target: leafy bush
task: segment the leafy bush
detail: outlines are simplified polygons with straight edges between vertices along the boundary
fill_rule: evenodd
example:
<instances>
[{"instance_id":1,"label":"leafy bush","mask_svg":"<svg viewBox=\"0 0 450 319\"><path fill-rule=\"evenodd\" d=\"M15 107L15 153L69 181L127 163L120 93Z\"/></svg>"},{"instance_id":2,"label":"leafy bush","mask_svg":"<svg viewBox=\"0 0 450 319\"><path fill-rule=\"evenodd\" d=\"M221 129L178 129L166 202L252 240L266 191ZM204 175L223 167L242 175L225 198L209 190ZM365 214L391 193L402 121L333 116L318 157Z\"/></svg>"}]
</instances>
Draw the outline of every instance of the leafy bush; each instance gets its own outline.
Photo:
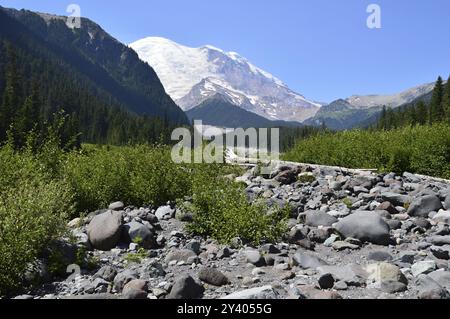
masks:
<instances>
[{"instance_id":1,"label":"leafy bush","mask_svg":"<svg viewBox=\"0 0 450 319\"><path fill-rule=\"evenodd\" d=\"M0 152L0 291L0 295L4 295L19 287L21 283L22 276L28 264L34 261L47 244L61 235L64 230L67 214L71 213L73 200L70 188L64 181L51 179L34 157L29 154L21 154L13 152L10 148L4 147Z\"/></svg>"},{"instance_id":2,"label":"leafy bush","mask_svg":"<svg viewBox=\"0 0 450 319\"><path fill-rule=\"evenodd\" d=\"M190 208L193 212L194 221L187 226L188 230L194 234L202 236L209 236L223 243L229 243L234 238L239 237L245 241L257 244L266 241L270 242L279 239L286 230L286 221L289 215L289 210L279 208L271 211L268 206L262 203L249 203L247 199L243 188L236 183L225 178L221 177L220 168L214 165L203 166L194 176L193 187L193 204Z\"/></svg>"},{"instance_id":3,"label":"leafy bush","mask_svg":"<svg viewBox=\"0 0 450 319\"><path fill-rule=\"evenodd\" d=\"M65 173L75 192L78 211L91 210L104 207L114 201L120 200L133 205L161 205L187 194L191 188L189 170L184 166L173 163L170 157L170 150L166 147L160 146L154 147L146 146L124 147L100 147L86 146L81 153L73 152L68 158L65 169Z\"/></svg>"},{"instance_id":4,"label":"leafy bush","mask_svg":"<svg viewBox=\"0 0 450 319\"><path fill-rule=\"evenodd\" d=\"M296 146L284 155L284 159L298 162L355 168L363 168L378 169L383 172L390 171L395 171L399 173L406 171L438 177L450 178L450 124L436 124L432 126L420 126L406 127L388 131L377 131L355 130L336 133L327 133L315 135L309 138L299 141Z\"/></svg>"}]
</instances>

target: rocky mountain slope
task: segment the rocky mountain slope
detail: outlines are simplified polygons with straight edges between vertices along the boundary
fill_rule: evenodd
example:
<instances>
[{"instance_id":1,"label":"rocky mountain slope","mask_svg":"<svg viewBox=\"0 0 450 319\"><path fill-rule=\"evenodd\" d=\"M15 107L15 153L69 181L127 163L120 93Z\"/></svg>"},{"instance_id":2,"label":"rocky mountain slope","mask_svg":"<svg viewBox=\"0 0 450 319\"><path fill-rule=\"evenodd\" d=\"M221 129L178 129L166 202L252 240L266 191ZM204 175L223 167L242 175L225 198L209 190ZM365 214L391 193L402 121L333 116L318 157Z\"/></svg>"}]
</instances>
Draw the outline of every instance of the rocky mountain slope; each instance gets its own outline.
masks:
<instances>
[{"instance_id":1,"label":"rocky mountain slope","mask_svg":"<svg viewBox=\"0 0 450 319\"><path fill-rule=\"evenodd\" d=\"M129 45L138 53L140 58L153 66L169 94L183 110L189 110L219 93L233 100L233 104L271 120L302 121L314 115L320 109L320 104L309 101L302 96L289 89L283 82L267 72L255 66L246 59L234 52L227 52L211 46L205 46L197 48L191 48L163 38L149 37L135 42Z\"/></svg>"},{"instance_id":2,"label":"rocky mountain slope","mask_svg":"<svg viewBox=\"0 0 450 319\"><path fill-rule=\"evenodd\" d=\"M29 274L30 278L45 280L51 282L16 298L23 299L84 298L167 299L213 299L217 298L240 299L339 299L343 298L406 299L450 299L450 183L406 173L401 176L393 174L373 174L336 168L281 163L270 175L260 176L257 169L251 169L237 179L248 185L246 192L250 201L260 197L273 204L290 204L292 208L289 230L281 242L253 247L236 238L230 246L221 245L212 239L193 237L184 231L184 225L192 219L192 214L179 210L175 205L151 208L126 207L120 202L111 204L108 209L93 212L85 218L79 218L69 222L76 244L64 243L63 256L73 256L77 247L85 247L97 263L91 270L81 269L81 275L50 279L46 270L46 261L42 260L39 269Z\"/></svg>"}]
</instances>

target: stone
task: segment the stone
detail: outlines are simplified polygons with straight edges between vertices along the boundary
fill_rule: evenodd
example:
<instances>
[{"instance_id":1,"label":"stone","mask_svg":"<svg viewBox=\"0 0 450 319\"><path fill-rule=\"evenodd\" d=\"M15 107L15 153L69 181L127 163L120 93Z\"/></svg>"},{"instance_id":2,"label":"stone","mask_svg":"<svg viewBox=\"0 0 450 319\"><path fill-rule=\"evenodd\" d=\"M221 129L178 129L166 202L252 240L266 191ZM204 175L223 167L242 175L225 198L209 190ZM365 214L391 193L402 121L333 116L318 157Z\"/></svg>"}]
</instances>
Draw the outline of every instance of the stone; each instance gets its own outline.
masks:
<instances>
[{"instance_id":1,"label":"stone","mask_svg":"<svg viewBox=\"0 0 450 319\"><path fill-rule=\"evenodd\" d=\"M394 265L389 263L382 262L374 264L367 265L365 269L368 274L367 282L374 284L376 288L388 293L395 293L404 291L407 289L408 281L404 274L401 272L400 268Z\"/></svg>"},{"instance_id":2,"label":"stone","mask_svg":"<svg viewBox=\"0 0 450 319\"><path fill-rule=\"evenodd\" d=\"M385 201L389 202L395 206L400 206L404 207L405 205L410 204L413 200L413 198L409 196L391 192L386 192L381 194L381 198Z\"/></svg>"},{"instance_id":3,"label":"stone","mask_svg":"<svg viewBox=\"0 0 450 319\"><path fill-rule=\"evenodd\" d=\"M201 243L199 241L193 240L186 245L186 249L188 249L192 251L197 255L199 255L201 251Z\"/></svg>"},{"instance_id":4,"label":"stone","mask_svg":"<svg viewBox=\"0 0 450 319\"><path fill-rule=\"evenodd\" d=\"M428 276L438 283L440 285L450 291L450 271L437 270L428 274Z\"/></svg>"},{"instance_id":5,"label":"stone","mask_svg":"<svg viewBox=\"0 0 450 319\"><path fill-rule=\"evenodd\" d=\"M348 285L343 281L339 281L338 282L337 281L333 287L335 290L346 290L348 289Z\"/></svg>"},{"instance_id":6,"label":"stone","mask_svg":"<svg viewBox=\"0 0 450 319\"><path fill-rule=\"evenodd\" d=\"M303 269L315 269L322 266L328 265L326 262L318 257L314 256L310 254L299 252L297 252L292 258L292 263L294 266L298 266Z\"/></svg>"},{"instance_id":7,"label":"stone","mask_svg":"<svg viewBox=\"0 0 450 319\"><path fill-rule=\"evenodd\" d=\"M443 206L445 210L450 210L450 191L446 196L444 200L444 202Z\"/></svg>"},{"instance_id":8,"label":"stone","mask_svg":"<svg viewBox=\"0 0 450 319\"><path fill-rule=\"evenodd\" d=\"M156 210L155 215L158 219L159 220L168 220L172 219L175 215L175 209L169 206L163 206L161 207L160 207Z\"/></svg>"},{"instance_id":9,"label":"stone","mask_svg":"<svg viewBox=\"0 0 450 319\"><path fill-rule=\"evenodd\" d=\"M312 227L317 227L322 226L329 227L338 222L337 218L334 217L324 212L317 211L310 211L305 213L305 224Z\"/></svg>"},{"instance_id":10,"label":"stone","mask_svg":"<svg viewBox=\"0 0 450 319\"><path fill-rule=\"evenodd\" d=\"M236 292L226 296L220 299L251 300L272 300L277 299L279 298L279 294L274 290L272 286L268 285L268 286L259 287L245 290Z\"/></svg>"},{"instance_id":11,"label":"stone","mask_svg":"<svg viewBox=\"0 0 450 319\"><path fill-rule=\"evenodd\" d=\"M172 260L178 262L183 261L187 263L189 258L193 257L197 257L196 253L189 249L184 249L180 250L173 250L168 253L165 259L165 263L169 264Z\"/></svg>"},{"instance_id":12,"label":"stone","mask_svg":"<svg viewBox=\"0 0 450 319\"><path fill-rule=\"evenodd\" d=\"M113 267L106 265L108 266L104 266L97 271L94 275L93 278L100 278L105 280L109 282L112 282L116 276L117 275L117 271Z\"/></svg>"},{"instance_id":13,"label":"stone","mask_svg":"<svg viewBox=\"0 0 450 319\"><path fill-rule=\"evenodd\" d=\"M134 221L124 225L124 233L126 236L126 240L130 242L139 244L141 246L146 249L151 249L156 247L155 233L143 224Z\"/></svg>"},{"instance_id":14,"label":"stone","mask_svg":"<svg viewBox=\"0 0 450 319\"><path fill-rule=\"evenodd\" d=\"M349 249L351 250L355 250L360 248L360 246L344 241L336 241L332 244L332 248L338 251L341 251Z\"/></svg>"},{"instance_id":15,"label":"stone","mask_svg":"<svg viewBox=\"0 0 450 319\"><path fill-rule=\"evenodd\" d=\"M422 274L420 274L417 281L419 288L419 299L450 299L450 293L443 287L429 276Z\"/></svg>"},{"instance_id":16,"label":"stone","mask_svg":"<svg viewBox=\"0 0 450 319\"><path fill-rule=\"evenodd\" d=\"M335 227L336 230L345 237L350 237L358 239L364 242L370 242L374 244L387 245L390 243L390 228L380 216L371 212L357 212L346 217L337 223Z\"/></svg>"},{"instance_id":17,"label":"stone","mask_svg":"<svg viewBox=\"0 0 450 319\"><path fill-rule=\"evenodd\" d=\"M136 280L132 280L125 285L122 292L122 295L124 299L147 299L147 296L148 284L146 281L138 279L134 279Z\"/></svg>"},{"instance_id":18,"label":"stone","mask_svg":"<svg viewBox=\"0 0 450 319\"><path fill-rule=\"evenodd\" d=\"M341 281L345 282L349 286L354 286L358 287L364 285L368 277L366 270L362 267L358 265L354 264L350 264L343 266L322 266L317 268L317 270L321 275L329 273L333 276L336 281Z\"/></svg>"},{"instance_id":19,"label":"stone","mask_svg":"<svg viewBox=\"0 0 450 319\"><path fill-rule=\"evenodd\" d=\"M229 279L220 271L214 268L206 267L204 267L199 271L198 276L200 280L206 283L216 286L221 286L225 285L229 283Z\"/></svg>"},{"instance_id":20,"label":"stone","mask_svg":"<svg viewBox=\"0 0 450 319\"><path fill-rule=\"evenodd\" d=\"M307 299L316 300L336 300L343 299L341 295L338 293L334 291L320 290L314 288L316 287L308 286L303 286L301 289L303 295L305 295Z\"/></svg>"},{"instance_id":21,"label":"stone","mask_svg":"<svg viewBox=\"0 0 450 319\"><path fill-rule=\"evenodd\" d=\"M393 259L392 255L391 255L387 252L377 250L379 251L373 251L368 254L368 260L381 262L388 261L392 261Z\"/></svg>"},{"instance_id":22,"label":"stone","mask_svg":"<svg viewBox=\"0 0 450 319\"><path fill-rule=\"evenodd\" d=\"M265 260L264 258L259 251L255 250L248 250L244 252L244 253L247 262L252 264L256 266L256 267L260 267L265 266Z\"/></svg>"},{"instance_id":23,"label":"stone","mask_svg":"<svg viewBox=\"0 0 450 319\"><path fill-rule=\"evenodd\" d=\"M331 230L330 228L326 229L327 228L319 228L321 229L314 228L316 229L312 229L308 234L307 237L311 242L320 243L324 243L330 236Z\"/></svg>"},{"instance_id":24,"label":"stone","mask_svg":"<svg viewBox=\"0 0 450 319\"><path fill-rule=\"evenodd\" d=\"M448 235L444 236L432 236L427 238L427 240L430 244L435 245L441 246L444 245L450 245L450 236Z\"/></svg>"},{"instance_id":25,"label":"stone","mask_svg":"<svg viewBox=\"0 0 450 319\"><path fill-rule=\"evenodd\" d=\"M122 213L114 211L108 211L94 217L88 225L87 230L89 240L93 247L99 250L107 251L115 247L119 241L122 233Z\"/></svg>"},{"instance_id":26,"label":"stone","mask_svg":"<svg viewBox=\"0 0 450 319\"><path fill-rule=\"evenodd\" d=\"M327 273L320 276L320 277L318 280L319 285L321 289L330 289L334 287L335 282L334 278L332 274Z\"/></svg>"},{"instance_id":27,"label":"stone","mask_svg":"<svg viewBox=\"0 0 450 319\"><path fill-rule=\"evenodd\" d=\"M422 274L427 274L433 272L436 268L436 262L431 260L426 260L428 261L420 261L412 265L411 269L413 276L417 277Z\"/></svg>"},{"instance_id":28,"label":"stone","mask_svg":"<svg viewBox=\"0 0 450 319\"><path fill-rule=\"evenodd\" d=\"M199 299L202 297L205 290L203 286L195 281L191 276L187 275L183 275L176 280L170 292L167 297L167 299Z\"/></svg>"},{"instance_id":29,"label":"stone","mask_svg":"<svg viewBox=\"0 0 450 319\"><path fill-rule=\"evenodd\" d=\"M387 211L389 214L394 215L398 214L399 212L392 203L388 202L382 202L376 209L376 210L380 210Z\"/></svg>"},{"instance_id":30,"label":"stone","mask_svg":"<svg viewBox=\"0 0 450 319\"><path fill-rule=\"evenodd\" d=\"M138 278L138 274L133 270L129 269L125 269L125 270L117 274L114 279L113 285L113 289L118 292L121 292L125 285L131 281Z\"/></svg>"},{"instance_id":31,"label":"stone","mask_svg":"<svg viewBox=\"0 0 450 319\"><path fill-rule=\"evenodd\" d=\"M433 220L434 221L438 223L443 223L449 225L450 225L450 211L443 211L439 212L432 218Z\"/></svg>"},{"instance_id":32,"label":"stone","mask_svg":"<svg viewBox=\"0 0 450 319\"><path fill-rule=\"evenodd\" d=\"M431 252L436 258L444 260L449 260L450 258L450 245L445 245L443 246L432 246L430 249Z\"/></svg>"},{"instance_id":33,"label":"stone","mask_svg":"<svg viewBox=\"0 0 450 319\"><path fill-rule=\"evenodd\" d=\"M111 203L108 208L109 210L116 211L121 211L123 210L125 206L123 202L118 201L118 202Z\"/></svg>"},{"instance_id":34,"label":"stone","mask_svg":"<svg viewBox=\"0 0 450 319\"><path fill-rule=\"evenodd\" d=\"M415 217L423 217L427 218L430 213L434 211L437 212L443 208L442 204L439 198L435 195L426 195L428 196L419 197L414 200L411 204L408 210L408 215Z\"/></svg>"}]
</instances>

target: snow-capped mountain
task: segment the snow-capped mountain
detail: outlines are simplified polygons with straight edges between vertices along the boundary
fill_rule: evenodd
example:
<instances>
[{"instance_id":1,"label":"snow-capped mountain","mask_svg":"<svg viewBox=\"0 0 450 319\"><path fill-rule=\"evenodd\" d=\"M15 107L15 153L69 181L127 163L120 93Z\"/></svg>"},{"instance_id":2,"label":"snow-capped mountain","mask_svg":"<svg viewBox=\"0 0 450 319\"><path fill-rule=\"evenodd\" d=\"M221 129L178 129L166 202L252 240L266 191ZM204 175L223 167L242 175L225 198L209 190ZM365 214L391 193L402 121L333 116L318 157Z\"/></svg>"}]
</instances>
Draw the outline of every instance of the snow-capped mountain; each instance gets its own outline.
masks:
<instances>
[{"instance_id":1,"label":"snow-capped mountain","mask_svg":"<svg viewBox=\"0 0 450 319\"><path fill-rule=\"evenodd\" d=\"M158 37L149 37L130 44L142 60L147 62L155 69L167 92L183 110L188 110L193 108L217 94L221 94L233 104L271 120L302 121L314 116L320 108L320 104L308 100L301 95L291 90L279 79L267 72L255 66L246 59L234 52L227 52L209 45L197 48L186 47L167 39Z\"/></svg>"},{"instance_id":2,"label":"snow-capped mountain","mask_svg":"<svg viewBox=\"0 0 450 319\"><path fill-rule=\"evenodd\" d=\"M346 99L347 102L353 106L359 108L368 108L375 107L386 106L390 108L394 108L404 104L409 103L415 100L415 99L432 91L436 83L428 83L422 85L411 88L399 93L390 95L365 95L367 96L357 95L352 96Z\"/></svg>"}]
</instances>

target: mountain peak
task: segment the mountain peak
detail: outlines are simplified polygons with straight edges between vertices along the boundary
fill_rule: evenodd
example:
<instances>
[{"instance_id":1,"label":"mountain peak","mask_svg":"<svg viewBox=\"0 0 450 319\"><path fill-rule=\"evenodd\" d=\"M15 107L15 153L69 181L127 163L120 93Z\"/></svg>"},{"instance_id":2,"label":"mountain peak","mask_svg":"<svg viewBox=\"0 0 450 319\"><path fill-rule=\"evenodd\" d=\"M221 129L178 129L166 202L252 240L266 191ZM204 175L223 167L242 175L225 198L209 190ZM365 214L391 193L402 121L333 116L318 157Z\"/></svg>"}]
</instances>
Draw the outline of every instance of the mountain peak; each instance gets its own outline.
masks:
<instances>
[{"instance_id":1,"label":"mountain peak","mask_svg":"<svg viewBox=\"0 0 450 319\"><path fill-rule=\"evenodd\" d=\"M301 95L291 90L279 79L270 73L254 65L247 59L236 52L228 52L211 45L205 45L197 48L185 46L168 39L157 37L148 37L129 44L136 51L141 59L147 62L155 69L167 92L185 111L193 108L217 93L229 98L235 105L272 120L302 121L314 115L321 106L316 103L308 101Z\"/></svg>"}]
</instances>

